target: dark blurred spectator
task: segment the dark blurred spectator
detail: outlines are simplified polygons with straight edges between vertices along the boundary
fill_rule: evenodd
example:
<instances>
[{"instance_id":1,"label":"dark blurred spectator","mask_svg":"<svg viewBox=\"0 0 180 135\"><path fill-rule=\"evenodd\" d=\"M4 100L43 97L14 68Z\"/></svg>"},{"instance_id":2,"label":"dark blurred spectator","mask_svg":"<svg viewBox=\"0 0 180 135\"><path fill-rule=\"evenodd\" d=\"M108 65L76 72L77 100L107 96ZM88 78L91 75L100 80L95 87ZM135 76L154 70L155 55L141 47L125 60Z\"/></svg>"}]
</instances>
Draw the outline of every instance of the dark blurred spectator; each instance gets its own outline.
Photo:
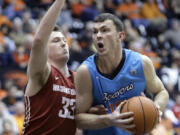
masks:
<instances>
[{"instance_id":1,"label":"dark blurred spectator","mask_svg":"<svg viewBox=\"0 0 180 135\"><path fill-rule=\"evenodd\" d=\"M25 112L24 103L25 102L19 101L17 102L16 102L14 107L15 113L14 115L13 115L16 121L16 123L18 127L19 131L19 135L22 135L23 124L25 115L24 112Z\"/></svg>"},{"instance_id":2,"label":"dark blurred spectator","mask_svg":"<svg viewBox=\"0 0 180 135\"><path fill-rule=\"evenodd\" d=\"M12 126L12 122L10 120L6 119L3 121L3 130L2 135L15 135L15 133L13 131Z\"/></svg>"},{"instance_id":3,"label":"dark blurred spectator","mask_svg":"<svg viewBox=\"0 0 180 135\"><path fill-rule=\"evenodd\" d=\"M156 52L152 50L152 46L150 42L148 40L144 45L144 47L142 53L143 54L147 56L151 59L156 70L157 71L160 69L161 65L161 59Z\"/></svg>"},{"instance_id":4,"label":"dark blurred spectator","mask_svg":"<svg viewBox=\"0 0 180 135\"><path fill-rule=\"evenodd\" d=\"M70 28L72 26L73 22L72 14L71 10L69 10L66 3L65 3L62 10L57 22L60 26L65 25L69 26L67 27Z\"/></svg>"},{"instance_id":5,"label":"dark blurred spectator","mask_svg":"<svg viewBox=\"0 0 180 135\"><path fill-rule=\"evenodd\" d=\"M23 31L23 22L21 18L17 17L15 19L14 17L13 24L13 31L14 29L13 33L15 31L17 35L22 36L24 34Z\"/></svg>"},{"instance_id":6,"label":"dark blurred spectator","mask_svg":"<svg viewBox=\"0 0 180 135\"><path fill-rule=\"evenodd\" d=\"M180 17L180 1L178 0L168 0L169 10L168 8L167 16L170 18L175 18L179 19Z\"/></svg>"},{"instance_id":7,"label":"dark blurred spectator","mask_svg":"<svg viewBox=\"0 0 180 135\"><path fill-rule=\"evenodd\" d=\"M92 26L92 22L88 22L86 25L86 27L82 34L81 32L79 39L78 38L78 42L76 39L73 39L71 43L70 54L70 59L68 64L71 69L75 71L86 58L94 53L90 48L92 44L92 40L91 36L92 32L91 30Z\"/></svg>"},{"instance_id":8,"label":"dark blurred spectator","mask_svg":"<svg viewBox=\"0 0 180 135\"><path fill-rule=\"evenodd\" d=\"M0 89L0 100L5 99L3 98L7 97L7 93L8 94L6 90L2 89Z\"/></svg>"},{"instance_id":9,"label":"dark blurred spectator","mask_svg":"<svg viewBox=\"0 0 180 135\"><path fill-rule=\"evenodd\" d=\"M32 19L31 12L28 10L27 10L23 13L22 18L22 22L23 22L22 26L23 30L22 28L23 32L28 33L32 33L32 23L35 23L33 21L35 20Z\"/></svg>"},{"instance_id":10,"label":"dark blurred spectator","mask_svg":"<svg viewBox=\"0 0 180 135\"><path fill-rule=\"evenodd\" d=\"M94 4L93 5L93 0L71 0L70 3L71 1L71 5L72 13L73 17L81 19L84 22L86 22L94 19L98 14L98 12Z\"/></svg>"},{"instance_id":11,"label":"dark blurred spectator","mask_svg":"<svg viewBox=\"0 0 180 135\"><path fill-rule=\"evenodd\" d=\"M3 0L0 0L0 5L2 8L3 2Z\"/></svg>"},{"instance_id":12,"label":"dark blurred spectator","mask_svg":"<svg viewBox=\"0 0 180 135\"><path fill-rule=\"evenodd\" d=\"M6 130L10 131L10 129L13 133L13 135L17 135L18 133L18 128L15 121L14 117L9 113L7 108L5 104L4 103L0 101L0 134L2 135L4 131L8 131ZM6 122L8 123L5 123Z\"/></svg>"},{"instance_id":13,"label":"dark blurred spectator","mask_svg":"<svg viewBox=\"0 0 180 135\"><path fill-rule=\"evenodd\" d=\"M3 15L2 12L2 7L0 5L0 26L3 24L7 24L9 26L13 25L12 24L8 18L6 17L8 16Z\"/></svg>"},{"instance_id":14,"label":"dark blurred spectator","mask_svg":"<svg viewBox=\"0 0 180 135\"><path fill-rule=\"evenodd\" d=\"M2 67L6 67L12 65L10 66L14 66L14 61L12 55L15 49L16 48L15 43L9 36L10 31L11 27L10 29L9 26L5 24L1 25L0 29L3 35L3 41L1 45L0 43L0 62L1 60L0 66Z\"/></svg>"},{"instance_id":15,"label":"dark blurred spectator","mask_svg":"<svg viewBox=\"0 0 180 135\"><path fill-rule=\"evenodd\" d=\"M171 65L168 67L162 67L161 72L162 77L161 75L161 77L162 81L167 89L169 93L170 97L170 98L174 100L175 99L175 95L178 93L179 93L180 90L175 88L177 87L175 86L179 83L180 73L179 75L180 71L180 61L179 63L180 59L180 52L177 50L172 50L172 61L173 61Z\"/></svg>"},{"instance_id":16,"label":"dark blurred spectator","mask_svg":"<svg viewBox=\"0 0 180 135\"><path fill-rule=\"evenodd\" d=\"M7 97L6 97L2 100L7 106L10 113L13 114L15 113L14 107L16 102L19 101L23 101L23 93L18 90L16 86L11 87L8 91L8 93Z\"/></svg>"},{"instance_id":17,"label":"dark blurred spectator","mask_svg":"<svg viewBox=\"0 0 180 135\"><path fill-rule=\"evenodd\" d=\"M12 70L7 71L3 74L3 78L9 82L10 80L10 84L8 88L7 86L3 88L7 90L8 90L15 85L16 86L20 89L17 90L20 90L22 92L21 90L24 89L24 88L27 83L27 77L26 72L23 71L19 69L17 70L13 68L14 69L13 71L11 67L10 69Z\"/></svg>"},{"instance_id":18,"label":"dark blurred spectator","mask_svg":"<svg viewBox=\"0 0 180 135\"><path fill-rule=\"evenodd\" d=\"M157 5L154 0L146 0L146 2L144 2L141 8L141 13L142 17L149 20L150 22L149 34L154 35L155 35L164 31L166 27L167 21L167 19L165 15L161 13Z\"/></svg>"},{"instance_id":19,"label":"dark blurred spectator","mask_svg":"<svg viewBox=\"0 0 180 135\"><path fill-rule=\"evenodd\" d=\"M167 41L169 41L170 42L172 46L170 47L176 47L174 48L180 49L180 24L179 20L175 19L174 18L171 22L171 25L170 29L168 29L163 33L159 36L159 40L161 43Z\"/></svg>"},{"instance_id":20,"label":"dark blurred spectator","mask_svg":"<svg viewBox=\"0 0 180 135\"><path fill-rule=\"evenodd\" d=\"M158 7L162 13L166 14L167 12L168 7L168 3L167 0L156 0L156 2L158 6Z\"/></svg>"},{"instance_id":21,"label":"dark blurred spectator","mask_svg":"<svg viewBox=\"0 0 180 135\"><path fill-rule=\"evenodd\" d=\"M40 0L41 7L42 5L44 8L48 8L51 3L52 5L53 0Z\"/></svg>"},{"instance_id":22,"label":"dark blurred spectator","mask_svg":"<svg viewBox=\"0 0 180 135\"><path fill-rule=\"evenodd\" d=\"M81 0L70 0L70 4L72 12L73 17L79 18L81 15L83 11L83 10L86 6L79 1Z\"/></svg>"},{"instance_id":23,"label":"dark blurred spectator","mask_svg":"<svg viewBox=\"0 0 180 135\"><path fill-rule=\"evenodd\" d=\"M105 4L104 5L105 1L103 0L99 0L97 1L93 0L93 3L96 8L96 9L99 13L104 12Z\"/></svg>"},{"instance_id":24,"label":"dark blurred spectator","mask_svg":"<svg viewBox=\"0 0 180 135\"><path fill-rule=\"evenodd\" d=\"M133 0L123 0L124 2L118 5L117 8L117 15L122 16L126 18L133 19L137 19L141 18L140 13L140 9L136 3L137 2L133 2Z\"/></svg>"},{"instance_id":25,"label":"dark blurred spectator","mask_svg":"<svg viewBox=\"0 0 180 135\"><path fill-rule=\"evenodd\" d=\"M96 5L94 4L97 4L92 1L94 0L80 0L82 4L86 6L84 7L81 15L80 18L83 22L86 22L94 20L94 19L99 13L100 12L96 9Z\"/></svg>"},{"instance_id":26,"label":"dark blurred spectator","mask_svg":"<svg viewBox=\"0 0 180 135\"><path fill-rule=\"evenodd\" d=\"M167 50L169 49L162 48L160 52L161 62L162 65L167 66L167 67L171 65L171 56L169 51Z\"/></svg>"},{"instance_id":27,"label":"dark blurred spectator","mask_svg":"<svg viewBox=\"0 0 180 135\"><path fill-rule=\"evenodd\" d=\"M3 25L5 25L9 27L13 26L12 25L12 24L8 18L6 16L2 15L2 8L0 5L0 28L2 29ZM3 45L4 45L4 35L2 30L1 30L0 31L0 46Z\"/></svg>"},{"instance_id":28,"label":"dark blurred spectator","mask_svg":"<svg viewBox=\"0 0 180 135\"><path fill-rule=\"evenodd\" d=\"M93 26L92 22L88 22L88 24L87 22L85 28L79 35L78 40L81 47L81 48L85 48L91 46L92 44L92 26Z\"/></svg>"},{"instance_id":29,"label":"dark blurred spectator","mask_svg":"<svg viewBox=\"0 0 180 135\"><path fill-rule=\"evenodd\" d=\"M171 121L172 125L173 128L171 129L169 133L171 133L173 135L179 135L180 131L179 133L180 129L180 122L176 117L171 109L166 109L164 113L164 115L165 119L169 119Z\"/></svg>"},{"instance_id":30,"label":"dark blurred spectator","mask_svg":"<svg viewBox=\"0 0 180 135\"><path fill-rule=\"evenodd\" d=\"M177 96L176 94L175 100L175 104L172 109L172 110L175 115L177 119L179 119L180 122L180 94L178 94Z\"/></svg>"},{"instance_id":31,"label":"dark blurred spectator","mask_svg":"<svg viewBox=\"0 0 180 135\"><path fill-rule=\"evenodd\" d=\"M76 71L76 70L80 65L83 61L83 57L81 53L82 49L79 44L76 40L72 40L71 43L70 54L70 58L68 64L69 68L74 71Z\"/></svg>"},{"instance_id":32,"label":"dark blurred spectator","mask_svg":"<svg viewBox=\"0 0 180 135\"><path fill-rule=\"evenodd\" d=\"M19 17L22 17L23 11L26 7L26 5L23 0L5 0L6 7L5 5L3 14L9 18L11 20L15 19L13 18L17 16Z\"/></svg>"},{"instance_id":33,"label":"dark blurred spectator","mask_svg":"<svg viewBox=\"0 0 180 135\"><path fill-rule=\"evenodd\" d=\"M156 21L156 19L161 19L162 21L164 20L165 22L166 18L165 15L161 13L157 5L154 0L146 0L146 2L144 2L141 8L141 13L142 17L143 17L150 20L151 21Z\"/></svg>"},{"instance_id":34,"label":"dark blurred spectator","mask_svg":"<svg viewBox=\"0 0 180 135\"><path fill-rule=\"evenodd\" d=\"M13 53L13 57L15 62L20 69L26 69L27 67L28 62L29 58L30 57L26 54L25 49L25 47L23 46L19 46L19 47L15 49L17 50Z\"/></svg>"},{"instance_id":35,"label":"dark blurred spectator","mask_svg":"<svg viewBox=\"0 0 180 135\"><path fill-rule=\"evenodd\" d=\"M10 37L15 41L17 47L24 44L25 41L26 43L26 39L27 33L26 35L25 31L28 31L32 33L33 31L33 26L32 24L34 23L30 23L30 20L32 19L27 20L28 22L25 21L24 23L23 20L21 18L17 17L16 17L13 22L13 29L10 33ZM29 26L30 25L32 26Z\"/></svg>"},{"instance_id":36,"label":"dark blurred spectator","mask_svg":"<svg viewBox=\"0 0 180 135\"><path fill-rule=\"evenodd\" d=\"M112 0L105 0L104 5L104 11L110 13L115 13L116 6L114 6L119 4L114 4Z\"/></svg>"},{"instance_id":37,"label":"dark blurred spectator","mask_svg":"<svg viewBox=\"0 0 180 135\"><path fill-rule=\"evenodd\" d=\"M133 40L135 40L138 34L138 30L133 27L131 21L129 19L125 19L124 22L124 26L126 34L126 38L125 41L129 42L127 44Z\"/></svg>"},{"instance_id":38,"label":"dark blurred spectator","mask_svg":"<svg viewBox=\"0 0 180 135\"><path fill-rule=\"evenodd\" d=\"M127 19L125 18L131 19L135 27L137 27L141 24L145 26L146 27L150 26L149 25L149 21L145 19L142 18L140 12L140 8L135 1L134 3L133 0L123 0L124 2L118 5L117 8L117 12L116 12L119 17L123 18Z\"/></svg>"},{"instance_id":39,"label":"dark blurred spectator","mask_svg":"<svg viewBox=\"0 0 180 135\"><path fill-rule=\"evenodd\" d=\"M141 20L140 9L136 2L133 2L133 0L123 0L124 2L118 5L117 8L117 15L121 17L122 18L127 18L133 20L138 19L136 20Z\"/></svg>"},{"instance_id":40,"label":"dark blurred spectator","mask_svg":"<svg viewBox=\"0 0 180 135\"><path fill-rule=\"evenodd\" d=\"M16 48L15 43L11 38L10 35L11 27L10 27L6 24L2 24L4 25L1 25L0 29L4 36L4 42L5 48L6 48L8 52L12 53L15 49Z\"/></svg>"}]
</instances>

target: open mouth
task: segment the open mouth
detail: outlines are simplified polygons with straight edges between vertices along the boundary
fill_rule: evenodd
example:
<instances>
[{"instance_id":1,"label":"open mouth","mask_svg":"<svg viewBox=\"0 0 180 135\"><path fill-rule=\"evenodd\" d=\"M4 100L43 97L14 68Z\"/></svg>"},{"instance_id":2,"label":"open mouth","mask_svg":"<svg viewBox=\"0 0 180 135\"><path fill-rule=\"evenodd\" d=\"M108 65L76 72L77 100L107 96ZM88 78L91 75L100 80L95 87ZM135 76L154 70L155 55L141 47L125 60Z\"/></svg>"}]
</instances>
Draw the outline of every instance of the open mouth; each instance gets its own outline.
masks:
<instances>
[{"instance_id":1,"label":"open mouth","mask_svg":"<svg viewBox=\"0 0 180 135\"><path fill-rule=\"evenodd\" d=\"M97 44L99 48L103 48L104 47L103 43L99 43Z\"/></svg>"}]
</instances>

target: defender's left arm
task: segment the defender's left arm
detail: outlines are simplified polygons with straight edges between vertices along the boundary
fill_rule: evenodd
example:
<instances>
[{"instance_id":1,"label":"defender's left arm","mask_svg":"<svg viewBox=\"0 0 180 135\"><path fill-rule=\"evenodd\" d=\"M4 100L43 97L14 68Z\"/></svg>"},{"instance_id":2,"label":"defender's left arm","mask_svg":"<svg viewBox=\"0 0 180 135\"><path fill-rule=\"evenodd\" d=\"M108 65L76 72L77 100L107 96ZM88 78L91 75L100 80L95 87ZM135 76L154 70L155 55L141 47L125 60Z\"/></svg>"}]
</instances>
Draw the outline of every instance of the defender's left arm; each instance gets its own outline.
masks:
<instances>
[{"instance_id":1,"label":"defender's left arm","mask_svg":"<svg viewBox=\"0 0 180 135\"><path fill-rule=\"evenodd\" d=\"M159 78L156 74L153 64L149 57L148 57L144 55L142 55L142 59L143 67L144 72L146 81L146 89L152 93L155 94L154 103L160 107L159 109L163 112L164 111L169 99L169 95L163 84Z\"/></svg>"}]
</instances>

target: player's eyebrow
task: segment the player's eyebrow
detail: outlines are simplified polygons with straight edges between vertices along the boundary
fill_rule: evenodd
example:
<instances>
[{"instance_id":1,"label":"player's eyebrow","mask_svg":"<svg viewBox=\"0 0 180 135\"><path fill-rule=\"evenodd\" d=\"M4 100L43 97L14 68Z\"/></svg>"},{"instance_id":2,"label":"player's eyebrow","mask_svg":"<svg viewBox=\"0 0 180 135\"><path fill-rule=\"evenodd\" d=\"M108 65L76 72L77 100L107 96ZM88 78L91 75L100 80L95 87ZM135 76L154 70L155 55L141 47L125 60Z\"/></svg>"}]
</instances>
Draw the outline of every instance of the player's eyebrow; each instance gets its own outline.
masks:
<instances>
[{"instance_id":1,"label":"player's eyebrow","mask_svg":"<svg viewBox=\"0 0 180 135\"><path fill-rule=\"evenodd\" d=\"M96 31L109 28L108 25L103 25L98 28L96 27L93 27L93 31Z\"/></svg>"}]
</instances>

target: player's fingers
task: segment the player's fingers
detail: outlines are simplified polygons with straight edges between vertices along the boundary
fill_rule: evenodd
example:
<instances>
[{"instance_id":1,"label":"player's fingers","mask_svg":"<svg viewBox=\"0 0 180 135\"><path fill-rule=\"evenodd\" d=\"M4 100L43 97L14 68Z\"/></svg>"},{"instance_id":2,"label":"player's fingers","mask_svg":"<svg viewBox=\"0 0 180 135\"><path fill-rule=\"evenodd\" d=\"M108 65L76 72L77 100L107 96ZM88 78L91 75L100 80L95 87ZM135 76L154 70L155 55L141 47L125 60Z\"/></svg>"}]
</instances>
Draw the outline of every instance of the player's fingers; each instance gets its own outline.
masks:
<instances>
[{"instance_id":1,"label":"player's fingers","mask_svg":"<svg viewBox=\"0 0 180 135\"><path fill-rule=\"evenodd\" d=\"M142 92L141 91L141 96L146 97L146 95Z\"/></svg>"},{"instance_id":2,"label":"player's fingers","mask_svg":"<svg viewBox=\"0 0 180 135\"><path fill-rule=\"evenodd\" d=\"M124 100L126 101L122 101L117 107L116 110L120 112L120 114L123 106L124 105L126 105L124 104L128 101Z\"/></svg>"},{"instance_id":3,"label":"player's fingers","mask_svg":"<svg viewBox=\"0 0 180 135\"><path fill-rule=\"evenodd\" d=\"M123 112L125 113L121 113L118 117L120 119L125 119L133 116L135 114L132 112Z\"/></svg>"},{"instance_id":4,"label":"player's fingers","mask_svg":"<svg viewBox=\"0 0 180 135\"><path fill-rule=\"evenodd\" d=\"M162 114L162 111L159 110L159 113L158 122L161 122L162 116L163 112Z\"/></svg>"},{"instance_id":5,"label":"player's fingers","mask_svg":"<svg viewBox=\"0 0 180 135\"><path fill-rule=\"evenodd\" d=\"M135 124L130 124L132 125L126 125L125 127L128 129L134 129L136 127Z\"/></svg>"},{"instance_id":6,"label":"player's fingers","mask_svg":"<svg viewBox=\"0 0 180 135\"><path fill-rule=\"evenodd\" d=\"M120 119L116 121L120 124L124 124L122 125L126 124L129 124L133 122L134 118L133 117L129 117L131 118L121 119Z\"/></svg>"},{"instance_id":7,"label":"player's fingers","mask_svg":"<svg viewBox=\"0 0 180 135\"><path fill-rule=\"evenodd\" d=\"M163 113L162 112L160 109L160 106L157 104L155 104L158 111L158 122L161 122L161 118Z\"/></svg>"}]
</instances>

